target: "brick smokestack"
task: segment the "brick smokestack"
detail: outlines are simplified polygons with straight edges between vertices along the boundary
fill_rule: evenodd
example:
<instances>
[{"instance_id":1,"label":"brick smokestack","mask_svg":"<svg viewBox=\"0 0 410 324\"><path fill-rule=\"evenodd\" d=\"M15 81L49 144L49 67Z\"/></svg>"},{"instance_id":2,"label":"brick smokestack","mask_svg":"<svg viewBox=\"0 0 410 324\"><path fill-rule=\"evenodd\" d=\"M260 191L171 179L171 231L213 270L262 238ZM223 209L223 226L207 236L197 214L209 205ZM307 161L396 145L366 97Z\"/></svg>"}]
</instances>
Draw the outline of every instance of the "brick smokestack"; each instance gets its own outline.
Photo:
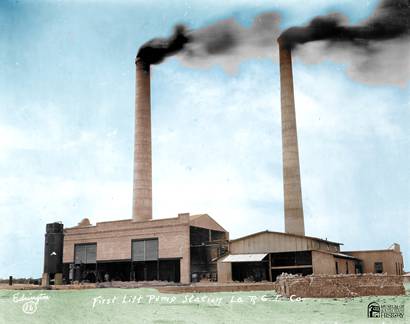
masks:
<instances>
[{"instance_id":1,"label":"brick smokestack","mask_svg":"<svg viewBox=\"0 0 410 324\"><path fill-rule=\"evenodd\" d=\"M136 88L135 111L135 128L134 151L134 169L133 192L133 221L144 221L152 219L152 161L151 138L151 109L150 86L150 66L143 63L142 59L136 58Z\"/></svg>"},{"instance_id":2,"label":"brick smokestack","mask_svg":"<svg viewBox=\"0 0 410 324\"><path fill-rule=\"evenodd\" d=\"M291 49L284 45L279 38L280 73L281 91L281 108L282 130L283 175L284 191L285 232L294 234L305 235L304 226L304 219L302 201L300 173L298 146L293 83Z\"/></svg>"}]
</instances>

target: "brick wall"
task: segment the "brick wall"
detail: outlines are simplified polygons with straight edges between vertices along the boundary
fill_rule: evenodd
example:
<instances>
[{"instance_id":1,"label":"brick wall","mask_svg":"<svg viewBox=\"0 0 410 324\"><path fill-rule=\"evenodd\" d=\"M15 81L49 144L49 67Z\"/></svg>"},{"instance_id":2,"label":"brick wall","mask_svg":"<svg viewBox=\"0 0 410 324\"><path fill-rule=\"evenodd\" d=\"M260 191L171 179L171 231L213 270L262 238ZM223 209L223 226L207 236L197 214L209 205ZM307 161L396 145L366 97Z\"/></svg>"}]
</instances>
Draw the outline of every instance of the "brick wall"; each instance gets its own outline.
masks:
<instances>
[{"instance_id":1,"label":"brick wall","mask_svg":"<svg viewBox=\"0 0 410 324\"><path fill-rule=\"evenodd\" d=\"M70 263L74 262L74 248L75 244L86 243L97 243L97 261L120 260L131 260L131 243L133 239L137 239L158 238L159 248L158 246L159 258L181 258L180 265L181 283L190 283L190 261L189 238L189 216L180 216L182 217L135 222L131 220L127 220L97 223L95 226L65 228L63 260L64 263Z\"/></svg>"},{"instance_id":2,"label":"brick wall","mask_svg":"<svg viewBox=\"0 0 410 324\"><path fill-rule=\"evenodd\" d=\"M371 274L364 274L362 275L316 275L301 277L297 276L285 275L278 278L277 283L277 292L282 295L288 297L292 295L299 297L330 297L337 298L361 296L394 295L404 295L405 293L402 276L398 276Z\"/></svg>"}]
</instances>

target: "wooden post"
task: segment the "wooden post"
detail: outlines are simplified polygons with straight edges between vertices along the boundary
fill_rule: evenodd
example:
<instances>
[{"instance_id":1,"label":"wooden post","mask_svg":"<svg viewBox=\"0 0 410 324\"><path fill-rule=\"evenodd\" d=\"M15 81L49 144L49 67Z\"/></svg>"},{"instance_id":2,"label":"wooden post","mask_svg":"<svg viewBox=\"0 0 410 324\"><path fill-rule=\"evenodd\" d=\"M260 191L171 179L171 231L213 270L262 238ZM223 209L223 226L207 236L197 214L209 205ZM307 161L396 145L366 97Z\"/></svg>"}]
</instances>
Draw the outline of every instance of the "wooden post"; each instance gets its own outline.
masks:
<instances>
[{"instance_id":1,"label":"wooden post","mask_svg":"<svg viewBox=\"0 0 410 324\"><path fill-rule=\"evenodd\" d=\"M273 282L271 281L273 281L272 278L272 271L271 266L272 268L271 257L271 253L269 253L268 256L269 257L268 260L269 265L268 268L269 274L268 272L269 277L269 281Z\"/></svg>"}]
</instances>

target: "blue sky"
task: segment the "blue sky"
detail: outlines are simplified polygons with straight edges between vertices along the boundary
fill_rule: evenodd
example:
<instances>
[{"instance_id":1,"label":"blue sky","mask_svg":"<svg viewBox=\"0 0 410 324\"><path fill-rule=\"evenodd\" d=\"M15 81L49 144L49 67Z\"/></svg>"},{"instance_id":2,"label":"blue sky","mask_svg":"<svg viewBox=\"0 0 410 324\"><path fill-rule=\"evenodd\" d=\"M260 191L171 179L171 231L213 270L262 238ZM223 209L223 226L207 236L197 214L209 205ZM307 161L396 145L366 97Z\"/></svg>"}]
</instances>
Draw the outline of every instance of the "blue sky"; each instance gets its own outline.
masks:
<instances>
[{"instance_id":1,"label":"blue sky","mask_svg":"<svg viewBox=\"0 0 410 324\"><path fill-rule=\"evenodd\" d=\"M341 11L354 23L366 18L376 6L377 1L310 1L301 6L298 1L155 1L125 1L0 1L0 276L41 276L42 269L45 223L62 220L66 227L75 225L86 216L93 222L131 218L133 145L134 83L134 59L139 45L154 37L169 35L174 24L182 22L193 28L204 27L219 20L233 17L246 27L255 16L266 11L278 11L281 15L280 28L303 24L318 14ZM274 44L272 57L242 61L235 74L227 73L219 66L202 69L190 68L173 57L152 70L153 174L154 218L175 217L179 212L208 213L229 231L232 238L267 229L283 231L283 204L280 121L279 78ZM410 258L410 202L409 83L400 87L388 84L369 85L350 79L344 65L330 61L309 65L296 58L294 62L294 76L306 234L345 243L344 250L386 248L393 242L401 243L407 271Z\"/></svg>"}]
</instances>

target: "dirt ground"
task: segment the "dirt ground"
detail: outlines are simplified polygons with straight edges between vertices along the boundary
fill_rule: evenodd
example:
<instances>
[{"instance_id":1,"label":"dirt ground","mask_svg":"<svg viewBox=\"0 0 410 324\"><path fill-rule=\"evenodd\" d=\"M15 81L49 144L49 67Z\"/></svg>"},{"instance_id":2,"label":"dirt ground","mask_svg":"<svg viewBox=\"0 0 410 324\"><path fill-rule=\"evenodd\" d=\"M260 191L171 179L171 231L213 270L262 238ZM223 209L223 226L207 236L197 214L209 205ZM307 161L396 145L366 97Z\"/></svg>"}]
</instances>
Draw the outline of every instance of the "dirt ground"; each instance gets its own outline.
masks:
<instances>
[{"instance_id":1,"label":"dirt ground","mask_svg":"<svg viewBox=\"0 0 410 324\"><path fill-rule=\"evenodd\" d=\"M301 299L296 297L292 299L280 297L273 291L256 291L236 292L164 294L153 288L142 288L128 289L114 288L70 290L0 290L0 323L141 323L284 323L362 323L366 322L375 323L375 319L367 319L367 311L369 303L376 302L380 305L391 305L404 308L404 319L385 319L379 323L410 323L410 285L406 284L406 296L378 296L367 297L331 299L317 299L313 298Z\"/></svg>"}]
</instances>

